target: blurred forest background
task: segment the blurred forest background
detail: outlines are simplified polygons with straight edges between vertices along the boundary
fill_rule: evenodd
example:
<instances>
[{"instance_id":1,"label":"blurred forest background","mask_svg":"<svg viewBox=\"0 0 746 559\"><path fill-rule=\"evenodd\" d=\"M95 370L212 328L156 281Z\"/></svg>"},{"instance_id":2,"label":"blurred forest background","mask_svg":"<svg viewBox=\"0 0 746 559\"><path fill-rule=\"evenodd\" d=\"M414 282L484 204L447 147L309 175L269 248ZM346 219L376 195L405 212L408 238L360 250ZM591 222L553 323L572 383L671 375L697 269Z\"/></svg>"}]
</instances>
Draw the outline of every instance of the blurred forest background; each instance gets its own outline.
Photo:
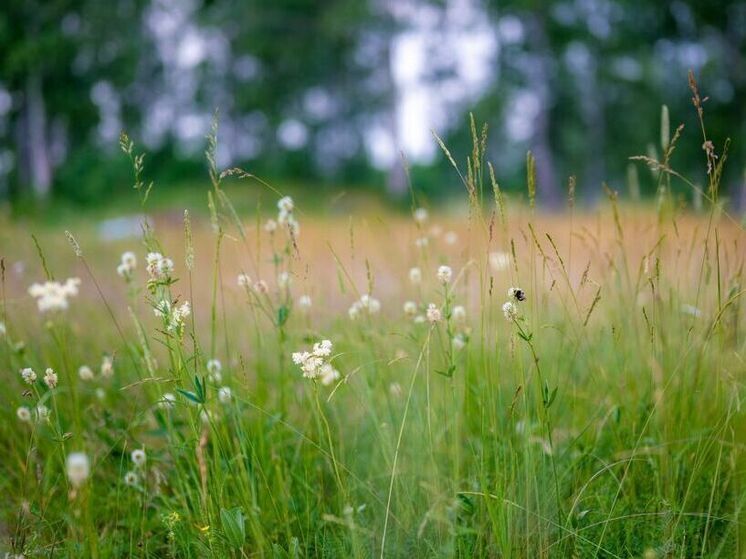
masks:
<instances>
[{"instance_id":1,"label":"blurred forest background","mask_svg":"<svg viewBox=\"0 0 746 559\"><path fill-rule=\"evenodd\" d=\"M123 129L148 153L148 174L164 188L189 189L207 180L203 152L215 109L220 112L219 165L241 166L262 177L307 189L368 188L406 201L406 178L399 153L405 153L415 186L433 199L462 191L430 131L438 132L455 155L469 153L469 111L490 127L489 155L504 189L523 189L527 149L536 155L540 200L546 205L559 205L570 174L577 177L577 192L590 203L602 196L602 181L621 191L639 188L644 196L654 191L655 179L643 164L630 162L628 156L660 152L661 105L668 105L672 132L680 122L686 126L672 165L700 184L706 183L703 142L687 83L687 70L693 69L705 97L707 131L719 154L727 137L731 139L724 185L731 204L743 207L746 160L746 1L535 0L4 0L0 9L0 199L16 204L59 201L92 206L131 186L131 170L117 143ZM690 195L679 183L682 199Z\"/></svg>"}]
</instances>

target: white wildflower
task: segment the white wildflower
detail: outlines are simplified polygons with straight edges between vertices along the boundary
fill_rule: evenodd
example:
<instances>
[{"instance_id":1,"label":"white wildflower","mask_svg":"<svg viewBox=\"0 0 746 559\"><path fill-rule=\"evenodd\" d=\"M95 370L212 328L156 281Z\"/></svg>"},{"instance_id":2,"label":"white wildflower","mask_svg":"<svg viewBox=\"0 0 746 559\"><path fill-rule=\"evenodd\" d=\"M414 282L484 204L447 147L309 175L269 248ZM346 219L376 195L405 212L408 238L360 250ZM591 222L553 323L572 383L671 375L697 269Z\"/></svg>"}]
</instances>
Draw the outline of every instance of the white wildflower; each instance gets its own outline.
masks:
<instances>
[{"instance_id":1,"label":"white wildflower","mask_svg":"<svg viewBox=\"0 0 746 559\"><path fill-rule=\"evenodd\" d=\"M361 310L361 305L359 301L355 301L350 307L348 310L348 315L351 320L356 320L360 314Z\"/></svg>"},{"instance_id":2,"label":"white wildflower","mask_svg":"<svg viewBox=\"0 0 746 559\"><path fill-rule=\"evenodd\" d=\"M501 272L506 270L509 268L511 260L510 254L505 252L495 251L497 252L491 252L488 257L489 264L493 272Z\"/></svg>"},{"instance_id":3,"label":"white wildflower","mask_svg":"<svg viewBox=\"0 0 746 559\"><path fill-rule=\"evenodd\" d=\"M48 281L42 284L36 283L32 284L28 289L28 293L37 300L37 306L39 311L43 313L57 311L62 311L68 308L68 298L73 297L78 295L78 290L81 280L77 278L69 278L63 284L55 281Z\"/></svg>"},{"instance_id":4,"label":"white wildflower","mask_svg":"<svg viewBox=\"0 0 746 559\"><path fill-rule=\"evenodd\" d=\"M427 221L428 217L428 211L424 208L418 208L414 210L413 215L414 219L418 224L422 224Z\"/></svg>"},{"instance_id":5,"label":"white wildflower","mask_svg":"<svg viewBox=\"0 0 746 559\"><path fill-rule=\"evenodd\" d=\"M100 368L100 372L101 376L105 378L109 378L113 376L114 371L113 366L113 360L112 356L108 355L104 355L102 359L101 367Z\"/></svg>"},{"instance_id":6,"label":"white wildflower","mask_svg":"<svg viewBox=\"0 0 746 559\"><path fill-rule=\"evenodd\" d=\"M44 382L50 389L54 389L58 383L58 377L56 373L51 368L47 368L45 372Z\"/></svg>"},{"instance_id":7,"label":"white wildflower","mask_svg":"<svg viewBox=\"0 0 746 559\"><path fill-rule=\"evenodd\" d=\"M225 386L218 389L218 398L221 404L226 404L230 403L232 396L232 392L230 388Z\"/></svg>"},{"instance_id":8,"label":"white wildflower","mask_svg":"<svg viewBox=\"0 0 746 559\"><path fill-rule=\"evenodd\" d=\"M127 251L122 254L120 259L120 263L117 268L117 273L122 277L126 278L130 278L135 270L137 265L137 261L135 253L131 251Z\"/></svg>"},{"instance_id":9,"label":"white wildflower","mask_svg":"<svg viewBox=\"0 0 746 559\"><path fill-rule=\"evenodd\" d=\"M419 285L422 280L422 275L420 267L414 267L409 270L409 276L410 282L414 285Z\"/></svg>"},{"instance_id":10,"label":"white wildflower","mask_svg":"<svg viewBox=\"0 0 746 559\"><path fill-rule=\"evenodd\" d=\"M81 365L83 366L79 367L78 374L81 380L86 381L90 381L94 379L94 372L90 367L86 365Z\"/></svg>"},{"instance_id":11,"label":"white wildflower","mask_svg":"<svg viewBox=\"0 0 746 559\"><path fill-rule=\"evenodd\" d=\"M334 368L331 364L325 363L320 369L319 377L323 385L327 386L333 383L341 377L339 371Z\"/></svg>"},{"instance_id":12,"label":"white wildflower","mask_svg":"<svg viewBox=\"0 0 746 559\"><path fill-rule=\"evenodd\" d=\"M327 368L327 366L331 367L329 360L333 347L331 340L323 340L314 344L311 352L305 351L292 353L292 359L295 364L299 366L305 378L314 379L320 377L327 377L334 376L334 373Z\"/></svg>"},{"instance_id":13,"label":"white wildflower","mask_svg":"<svg viewBox=\"0 0 746 559\"><path fill-rule=\"evenodd\" d=\"M465 307L461 305L458 305L453 308L452 313L452 317L456 323L461 323L465 322L466 318L466 312Z\"/></svg>"},{"instance_id":14,"label":"white wildflower","mask_svg":"<svg viewBox=\"0 0 746 559\"><path fill-rule=\"evenodd\" d=\"M140 467L144 466L146 462L147 458L145 451L142 449L134 449L131 454L131 459L135 466Z\"/></svg>"},{"instance_id":15,"label":"white wildflower","mask_svg":"<svg viewBox=\"0 0 746 559\"><path fill-rule=\"evenodd\" d=\"M247 274L242 273L237 276L237 282L238 286L242 287L247 288L251 287L252 284L251 279Z\"/></svg>"},{"instance_id":16,"label":"white wildflower","mask_svg":"<svg viewBox=\"0 0 746 559\"><path fill-rule=\"evenodd\" d=\"M420 237L415 240L415 246L419 248L424 248L428 246L429 242L428 238L426 237Z\"/></svg>"},{"instance_id":17,"label":"white wildflower","mask_svg":"<svg viewBox=\"0 0 746 559\"><path fill-rule=\"evenodd\" d=\"M278 275L277 282L279 288L284 289L290 286L292 280L290 275L287 271L283 271Z\"/></svg>"},{"instance_id":18,"label":"white wildflower","mask_svg":"<svg viewBox=\"0 0 746 559\"><path fill-rule=\"evenodd\" d=\"M406 316L410 317L414 317L417 313L417 304L413 301L406 301L403 306L403 310Z\"/></svg>"},{"instance_id":19,"label":"white wildflower","mask_svg":"<svg viewBox=\"0 0 746 559\"><path fill-rule=\"evenodd\" d=\"M426 317L423 315L418 315L414 318L413 322L416 324L422 324L426 322Z\"/></svg>"},{"instance_id":20,"label":"white wildflower","mask_svg":"<svg viewBox=\"0 0 746 559\"><path fill-rule=\"evenodd\" d=\"M46 421L49 417L50 411L48 407L42 404L37 404L36 411L37 421L40 422Z\"/></svg>"},{"instance_id":21,"label":"white wildflower","mask_svg":"<svg viewBox=\"0 0 746 559\"><path fill-rule=\"evenodd\" d=\"M441 311L435 304L431 303L427 306L426 315L428 321L433 324L441 321L442 317Z\"/></svg>"},{"instance_id":22,"label":"white wildflower","mask_svg":"<svg viewBox=\"0 0 746 559\"><path fill-rule=\"evenodd\" d=\"M222 382L222 365L221 361L215 358L209 359L206 364L206 368L208 373L208 377L211 382L218 383Z\"/></svg>"},{"instance_id":23,"label":"white wildflower","mask_svg":"<svg viewBox=\"0 0 746 559\"><path fill-rule=\"evenodd\" d=\"M517 307L512 301L508 301L502 306L502 310L505 317L508 321L513 321L517 317L518 313Z\"/></svg>"},{"instance_id":24,"label":"white wildflower","mask_svg":"<svg viewBox=\"0 0 746 559\"><path fill-rule=\"evenodd\" d=\"M23 406L16 409L16 414L18 418L21 422L31 422L31 412L27 407Z\"/></svg>"},{"instance_id":25,"label":"white wildflower","mask_svg":"<svg viewBox=\"0 0 746 559\"><path fill-rule=\"evenodd\" d=\"M124 483L128 486L137 486L139 479L137 473L134 471L128 471L123 477Z\"/></svg>"},{"instance_id":26,"label":"white wildflower","mask_svg":"<svg viewBox=\"0 0 746 559\"><path fill-rule=\"evenodd\" d=\"M381 308L381 304L379 300L373 297L369 294L363 294L358 301L354 302L348 311L349 317L354 320L363 312L369 315L373 315L379 313Z\"/></svg>"},{"instance_id":27,"label":"white wildflower","mask_svg":"<svg viewBox=\"0 0 746 559\"><path fill-rule=\"evenodd\" d=\"M463 334L456 334L452 339L452 346L455 351L459 351L463 349L466 344L466 340Z\"/></svg>"},{"instance_id":28,"label":"white wildflower","mask_svg":"<svg viewBox=\"0 0 746 559\"><path fill-rule=\"evenodd\" d=\"M278 201L277 206L279 211L289 213L294 210L294 202L290 196L285 196Z\"/></svg>"},{"instance_id":29,"label":"white wildflower","mask_svg":"<svg viewBox=\"0 0 746 559\"><path fill-rule=\"evenodd\" d=\"M276 230L278 225L276 221L272 219L270 219L265 223L264 228L264 230L269 233L274 233Z\"/></svg>"},{"instance_id":30,"label":"white wildflower","mask_svg":"<svg viewBox=\"0 0 746 559\"><path fill-rule=\"evenodd\" d=\"M312 304L312 298L308 295L303 295L298 298L297 304L300 310L306 312L311 308Z\"/></svg>"},{"instance_id":31,"label":"white wildflower","mask_svg":"<svg viewBox=\"0 0 746 559\"><path fill-rule=\"evenodd\" d=\"M99 387L95 390L95 394L98 400L103 401L106 399L106 392L103 387Z\"/></svg>"},{"instance_id":32,"label":"white wildflower","mask_svg":"<svg viewBox=\"0 0 746 559\"><path fill-rule=\"evenodd\" d=\"M266 294L268 291L268 287L267 283L263 280L258 280L253 286L255 293L260 294Z\"/></svg>"},{"instance_id":33,"label":"white wildflower","mask_svg":"<svg viewBox=\"0 0 746 559\"><path fill-rule=\"evenodd\" d=\"M66 465L67 475L70 482L75 488L79 487L86 481L90 474L90 464L87 454L80 452L75 452L68 455L66 461Z\"/></svg>"},{"instance_id":34,"label":"white wildflower","mask_svg":"<svg viewBox=\"0 0 746 559\"><path fill-rule=\"evenodd\" d=\"M32 368L26 368L22 369L20 373L23 379L26 384L33 384L37 380L37 376L35 372Z\"/></svg>"},{"instance_id":35,"label":"white wildflower","mask_svg":"<svg viewBox=\"0 0 746 559\"><path fill-rule=\"evenodd\" d=\"M439 282L445 284L450 283L452 276L452 270L448 265L443 265L438 268L436 275Z\"/></svg>"}]
</instances>

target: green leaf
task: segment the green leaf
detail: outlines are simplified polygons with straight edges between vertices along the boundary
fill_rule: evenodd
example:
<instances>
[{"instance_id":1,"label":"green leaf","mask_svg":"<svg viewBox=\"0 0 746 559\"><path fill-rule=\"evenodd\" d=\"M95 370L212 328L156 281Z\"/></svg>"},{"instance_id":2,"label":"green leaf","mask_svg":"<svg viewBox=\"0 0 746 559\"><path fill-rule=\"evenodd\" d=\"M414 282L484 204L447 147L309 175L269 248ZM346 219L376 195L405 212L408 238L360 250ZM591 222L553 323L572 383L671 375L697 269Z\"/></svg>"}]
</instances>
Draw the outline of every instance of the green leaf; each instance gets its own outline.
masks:
<instances>
[{"instance_id":1,"label":"green leaf","mask_svg":"<svg viewBox=\"0 0 746 559\"><path fill-rule=\"evenodd\" d=\"M221 508L220 514L223 532L229 545L235 549L239 549L244 545L246 537L245 522L244 516L240 507L236 507L231 509L225 509Z\"/></svg>"},{"instance_id":2,"label":"green leaf","mask_svg":"<svg viewBox=\"0 0 746 559\"><path fill-rule=\"evenodd\" d=\"M552 404L556 397L558 389L558 386L554 388L546 401L545 406L548 409Z\"/></svg>"},{"instance_id":3,"label":"green leaf","mask_svg":"<svg viewBox=\"0 0 746 559\"><path fill-rule=\"evenodd\" d=\"M190 391L185 390L178 388L177 391L184 396L190 400L194 402L199 404L202 403L202 402L197 395Z\"/></svg>"},{"instance_id":4,"label":"green leaf","mask_svg":"<svg viewBox=\"0 0 746 559\"><path fill-rule=\"evenodd\" d=\"M277 315L277 326L283 326L286 322L289 316L289 310L287 306L283 305L278 308Z\"/></svg>"}]
</instances>

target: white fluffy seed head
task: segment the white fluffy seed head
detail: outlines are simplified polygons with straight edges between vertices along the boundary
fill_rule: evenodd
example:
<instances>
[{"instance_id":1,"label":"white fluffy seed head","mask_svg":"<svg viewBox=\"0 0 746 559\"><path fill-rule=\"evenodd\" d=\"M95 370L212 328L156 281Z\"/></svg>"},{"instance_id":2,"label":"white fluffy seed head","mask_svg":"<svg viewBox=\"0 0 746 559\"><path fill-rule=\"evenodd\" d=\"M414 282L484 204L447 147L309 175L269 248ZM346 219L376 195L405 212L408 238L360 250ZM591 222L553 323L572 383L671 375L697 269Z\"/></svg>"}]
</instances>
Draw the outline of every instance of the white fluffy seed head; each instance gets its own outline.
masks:
<instances>
[{"instance_id":1,"label":"white fluffy seed head","mask_svg":"<svg viewBox=\"0 0 746 559\"><path fill-rule=\"evenodd\" d=\"M124 476L123 481L124 479L124 483L128 486L136 486L138 483L139 478L138 477L137 473L134 471L128 471Z\"/></svg>"},{"instance_id":2,"label":"white fluffy seed head","mask_svg":"<svg viewBox=\"0 0 746 559\"><path fill-rule=\"evenodd\" d=\"M298 298L298 303L297 301L298 306L302 311L306 311L310 309L312 305L312 298L308 295L303 295Z\"/></svg>"},{"instance_id":3,"label":"white fluffy seed head","mask_svg":"<svg viewBox=\"0 0 746 559\"><path fill-rule=\"evenodd\" d=\"M21 422L31 422L31 412L27 407L23 406L16 409L16 414L18 418Z\"/></svg>"}]
</instances>

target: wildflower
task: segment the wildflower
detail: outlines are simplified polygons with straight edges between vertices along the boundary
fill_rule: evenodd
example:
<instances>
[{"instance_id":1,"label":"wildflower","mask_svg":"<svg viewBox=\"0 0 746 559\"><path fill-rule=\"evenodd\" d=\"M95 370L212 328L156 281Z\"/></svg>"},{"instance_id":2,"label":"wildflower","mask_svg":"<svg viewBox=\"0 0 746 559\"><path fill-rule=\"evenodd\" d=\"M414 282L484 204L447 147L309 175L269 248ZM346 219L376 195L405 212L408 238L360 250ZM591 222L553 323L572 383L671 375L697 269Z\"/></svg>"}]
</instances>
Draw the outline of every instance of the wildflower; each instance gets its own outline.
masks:
<instances>
[{"instance_id":1,"label":"wildflower","mask_svg":"<svg viewBox=\"0 0 746 559\"><path fill-rule=\"evenodd\" d=\"M525 293L521 288L510 287L507 293L509 298L514 299L518 301L525 301L526 297Z\"/></svg>"},{"instance_id":2,"label":"wildflower","mask_svg":"<svg viewBox=\"0 0 746 559\"><path fill-rule=\"evenodd\" d=\"M80 379L84 381L90 381L94 379L94 374L91 368L87 365L83 365L79 368L78 372Z\"/></svg>"},{"instance_id":3,"label":"wildflower","mask_svg":"<svg viewBox=\"0 0 746 559\"><path fill-rule=\"evenodd\" d=\"M209 424L211 420L217 419L217 415L211 411L203 409L200 413L200 415L199 413L200 419L203 423L204 424Z\"/></svg>"},{"instance_id":4,"label":"wildflower","mask_svg":"<svg viewBox=\"0 0 746 559\"><path fill-rule=\"evenodd\" d=\"M314 344L311 352L305 351L292 353L292 359L295 364L299 366L305 378L314 379L320 377L327 377L335 375L326 366L331 366L328 359L331 355L333 345L330 340L323 340Z\"/></svg>"},{"instance_id":5,"label":"wildflower","mask_svg":"<svg viewBox=\"0 0 746 559\"><path fill-rule=\"evenodd\" d=\"M173 261L169 258L164 257L161 253L155 252L150 252L146 257L146 268L152 280L161 280L168 279L173 271L174 267Z\"/></svg>"},{"instance_id":6,"label":"wildflower","mask_svg":"<svg viewBox=\"0 0 746 559\"><path fill-rule=\"evenodd\" d=\"M421 283L422 277L421 269L418 267L412 267L409 272L409 276L410 282L414 285L418 285Z\"/></svg>"},{"instance_id":7,"label":"wildflower","mask_svg":"<svg viewBox=\"0 0 746 559\"><path fill-rule=\"evenodd\" d=\"M293 214L294 207L294 203L291 197L285 196L279 200L277 205L279 211L277 220L278 224L286 227L290 235L297 236L299 232L299 225Z\"/></svg>"},{"instance_id":8,"label":"wildflower","mask_svg":"<svg viewBox=\"0 0 746 559\"><path fill-rule=\"evenodd\" d=\"M242 287L247 288L251 287L252 284L251 279L247 274L242 273L237 276L237 282L238 286Z\"/></svg>"},{"instance_id":9,"label":"wildflower","mask_svg":"<svg viewBox=\"0 0 746 559\"><path fill-rule=\"evenodd\" d=\"M355 301L350 307L348 310L348 315L351 320L356 320L358 317L361 311L361 306L359 301Z\"/></svg>"},{"instance_id":10,"label":"wildflower","mask_svg":"<svg viewBox=\"0 0 746 559\"><path fill-rule=\"evenodd\" d=\"M683 304L681 307L681 311L685 314L689 315L696 318L701 317L702 311L698 308L692 305L688 304Z\"/></svg>"},{"instance_id":11,"label":"wildflower","mask_svg":"<svg viewBox=\"0 0 746 559\"><path fill-rule=\"evenodd\" d=\"M417 312L417 304L413 301L406 301L403 306L403 310L406 316L410 317L414 317Z\"/></svg>"},{"instance_id":12,"label":"wildflower","mask_svg":"<svg viewBox=\"0 0 746 559\"><path fill-rule=\"evenodd\" d=\"M377 314L380 310L381 305L379 300L373 297L368 294L363 294L360 299L360 304L363 309L367 310L369 314Z\"/></svg>"},{"instance_id":13,"label":"wildflower","mask_svg":"<svg viewBox=\"0 0 746 559\"><path fill-rule=\"evenodd\" d=\"M167 300L164 299L154 307L154 314L158 317L164 318L166 323L166 329L171 332L181 333L185 320L191 313L191 308L190 303L186 301L176 308Z\"/></svg>"},{"instance_id":14,"label":"wildflower","mask_svg":"<svg viewBox=\"0 0 746 559\"><path fill-rule=\"evenodd\" d=\"M40 422L47 420L49 417L50 411L48 407L42 404L38 404L36 408L37 421Z\"/></svg>"},{"instance_id":15,"label":"wildflower","mask_svg":"<svg viewBox=\"0 0 746 559\"><path fill-rule=\"evenodd\" d=\"M452 339L452 346L455 351L459 351L463 349L466 344L466 340L463 334L456 334Z\"/></svg>"},{"instance_id":16,"label":"wildflower","mask_svg":"<svg viewBox=\"0 0 746 559\"><path fill-rule=\"evenodd\" d=\"M144 466L146 462L147 457L145 451L142 449L134 449L131 454L131 459L135 466L140 467Z\"/></svg>"},{"instance_id":17,"label":"wildflower","mask_svg":"<svg viewBox=\"0 0 746 559\"><path fill-rule=\"evenodd\" d=\"M445 243L450 246L455 245L458 241L458 234L452 231L450 231L445 234L444 239Z\"/></svg>"},{"instance_id":18,"label":"wildflower","mask_svg":"<svg viewBox=\"0 0 746 559\"><path fill-rule=\"evenodd\" d=\"M29 368L23 368L20 373L25 383L29 384L29 385L33 384L37 380L37 376L33 369Z\"/></svg>"},{"instance_id":19,"label":"wildflower","mask_svg":"<svg viewBox=\"0 0 746 559\"><path fill-rule=\"evenodd\" d=\"M272 219L270 219L265 223L264 228L264 230L269 233L273 233L276 231L277 227L277 222Z\"/></svg>"},{"instance_id":20,"label":"wildflower","mask_svg":"<svg viewBox=\"0 0 746 559\"><path fill-rule=\"evenodd\" d=\"M126 251L121 256L120 263L117 268L117 273L122 277L126 278L130 278L135 269L136 269L137 261L135 253L130 251Z\"/></svg>"},{"instance_id":21,"label":"wildflower","mask_svg":"<svg viewBox=\"0 0 746 559\"><path fill-rule=\"evenodd\" d=\"M311 308L312 304L312 298L308 295L303 295L298 298L298 306L302 311L306 312Z\"/></svg>"},{"instance_id":22,"label":"wildflower","mask_svg":"<svg viewBox=\"0 0 746 559\"><path fill-rule=\"evenodd\" d=\"M218 398L221 404L227 404L231 402L232 392L230 388L225 386L218 389Z\"/></svg>"},{"instance_id":23,"label":"wildflower","mask_svg":"<svg viewBox=\"0 0 746 559\"><path fill-rule=\"evenodd\" d=\"M326 386L330 385L341 377L339 371L334 368L331 364L326 363L320 368L320 372L319 376L322 384Z\"/></svg>"},{"instance_id":24,"label":"wildflower","mask_svg":"<svg viewBox=\"0 0 746 559\"><path fill-rule=\"evenodd\" d=\"M513 321L517 317L518 313L516 305L513 302L509 301L502 306L502 310L505 317L507 321Z\"/></svg>"},{"instance_id":25,"label":"wildflower","mask_svg":"<svg viewBox=\"0 0 746 559\"><path fill-rule=\"evenodd\" d=\"M427 237L423 236L424 237L420 237L415 240L415 246L419 248L424 248L428 246L429 241Z\"/></svg>"},{"instance_id":26,"label":"wildflower","mask_svg":"<svg viewBox=\"0 0 746 559\"><path fill-rule=\"evenodd\" d=\"M255 293L260 294L265 294L268 292L268 288L267 283L263 280L258 280L253 286Z\"/></svg>"},{"instance_id":27,"label":"wildflower","mask_svg":"<svg viewBox=\"0 0 746 559\"><path fill-rule=\"evenodd\" d=\"M424 208L417 208L413 213L414 220L419 224L422 224L427 221L428 217L428 211Z\"/></svg>"},{"instance_id":28,"label":"wildflower","mask_svg":"<svg viewBox=\"0 0 746 559\"><path fill-rule=\"evenodd\" d=\"M426 314L427 320L432 324L434 324L441 321L442 317L442 314L439 308L435 304L431 303L427 306Z\"/></svg>"},{"instance_id":29,"label":"wildflower","mask_svg":"<svg viewBox=\"0 0 746 559\"><path fill-rule=\"evenodd\" d=\"M164 393L161 400L158 403L159 408L164 409L170 409L174 407L176 399L175 395L171 393Z\"/></svg>"},{"instance_id":30,"label":"wildflower","mask_svg":"<svg viewBox=\"0 0 746 559\"><path fill-rule=\"evenodd\" d=\"M451 282L452 276L452 270L449 266L443 265L438 268L437 273L437 279L444 285Z\"/></svg>"},{"instance_id":31,"label":"wildflower","mask_svg":"<svg viewBox=\"0 0 746 559\"><path fill-rule=\"evenodd\" d=\"M67 476L71 484L76 488L82 485L90 475L90 464L87 454L80 452L75 452L68 455L66 461Z\"/></svg>"},{"instance_id":32,"label":"wildflower","mask_svg":"<svg viewBox=\"0 0 746 559\"><path fill-rule=\"evenodd\" d=\"M222 381L222 366L221 362L217 359L213 358L208 361L206 365L209 380L213 382L218 383Z\"/></svg>"},{"instance_id":33,"label":"wildflower","mask_svg":"<svg viewBox=\"0 0 746 559\"><path fill-rule=\"evenodd\" d=\"M291 213L294 209L294 202L290 196L285 196L278 201L277 206L280 212Z\"/></svg>"},{"instance_id":34,"label":"wildflower","mask_svg":"<svg viewBox=\"0 0 746 559\"><path fill-rule=\"evenodd\" d=\"M31 296L37 300L37 307L40 312L62 311L68 309L68 298L73 297L78 295L78 288L81 282L80 278L68 278L64 284L54 281L48 281L42 284L34 283L29 287L28 292Z\"/></svg>"},{"instance_id":35,"label":"wildflower","mask_svg":"<svg viewBox=\"0 0 746 559\"><path fill-rule=\"evenodd\" d=\"M510 265L510 254L504 252L491 252L488 257L489 264L493 272L500 272L504 271L508 269Z\"/></svg>"},{"instance_id":36,"label":"wildflower","mask_svg":"<svg viewBox=\"0 0 746 559\"><path fill-rule=\"evenodd\" d=\"M18 418L21 422L31 422L31 412L27 407L23 406L16 409L16 414Z\"/></svg>"},{"instance_id":37,"label":"wildflower","mask_svg":"<svg viewBox=\"0 0 746 559\"><path fill-rule=\"evenodd\" d=\"M105 378L110 378L113 374L114 370L113 369L113 358L108 355L104 355L102 359L102 363L100 369L100 374Z\"/></svg>"},{"instance_id":38,"label":"wildflower","mask_svg":"<svg viewBox=\"0 0 746 559\"><path fill-rule=\"evenodd\" d=\"M45 372L44 382L50 389L54 389L58 383L58 378L56 373L51 368L47 368Z\"/></svg>"},{"instance_id":39,"label":"wildflower","mask_svg":"<svg viewBox=\"0 0 746 559\"><path fill-rule=\"evenodd\" d=\"M291 278L288 272L284 271L278 275L277 282L279 288L284 289L290 286L291 282Z\"/></svg>"},{"instance_id":40,"label":"wildflower","mask_svg":"<svg viewBox=\"0 0 746 559\"><path fill-rule=\"evenodd\" d=\"M124 476L124 483L128 486L136 486L138 483L139 479L137 473L134 471L128 471Z\"/></svg>"},{"instance_id":41,"label":"wildflower","mask_svg":"<svg viewBox=\"0 0 746 559\"><path fill-rule=\"evenodd\" d=\"M453 308L452 312L452 316L455 322L460 323L465 322L466 318L466 311L463 305L458 305Z\"/></svg>"}]
</instances>

